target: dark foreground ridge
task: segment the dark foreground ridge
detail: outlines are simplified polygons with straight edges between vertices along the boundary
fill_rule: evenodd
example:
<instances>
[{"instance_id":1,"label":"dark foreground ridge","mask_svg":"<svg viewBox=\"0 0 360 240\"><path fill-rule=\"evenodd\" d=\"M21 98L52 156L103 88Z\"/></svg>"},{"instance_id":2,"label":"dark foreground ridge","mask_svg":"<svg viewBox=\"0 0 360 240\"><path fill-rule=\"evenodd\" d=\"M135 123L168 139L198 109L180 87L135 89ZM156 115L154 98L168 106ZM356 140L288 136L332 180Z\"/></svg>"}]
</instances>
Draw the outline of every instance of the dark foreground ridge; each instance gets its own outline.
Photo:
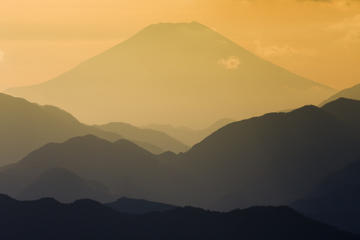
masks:
<instances>
[{"instance_id":1,"label":"dark foreground ridge","mask_svg":"<svg viewBox=\"0 0 360 240\"><path fill-rule=\"evenodd\" d=\"M259 240L267 239L286 240L290 239L295 240L310 240L315 239L340 240L360 239L355 236L309 219L286 207L256 207L243 210L237 210L226 213L212 212L190 207L178 208L162 212L156 212L143 215L132 215L120 213L110 208L92 200L80 200L70 204L62 204L52 199L44 199L28 202L19 202L4 195L0 195L0 225L2 226L1 235L3 239L65 239L69 240L86 239L169 239L186 239L190 240L197 239L246 239Z\"/></svg>"},{"instance_id":2,"label":"dark foreground ridge","mask_svg":"<svg viewBox=\"0 0 360 240\"><path fill-rule=\"evenodd\" d=\"M323 184L319 186L316 190L304 199L295 202L291 206L310 217L318 220L338 227L345 230L360 234L360 204L359 206L360 198L360 161L355 162L357 163L352 164L344 169L333 174L326 179Z\"/></svg>"},{"instance_id":3,"label":"dark foreground ridge","mask_svg":"<svg viewBox=\"0 0 360 240\"><path fill-rule=\"evenodd\" d=\"M143 214L151 212L161 212L174 209L177 208L176 206L163 203L154 202L141 199L135 199L124 197L122 197L116 201L106 204L107 206L112 208L113 209L123 213L136 214Z\"/></svg>"}]
</instances>

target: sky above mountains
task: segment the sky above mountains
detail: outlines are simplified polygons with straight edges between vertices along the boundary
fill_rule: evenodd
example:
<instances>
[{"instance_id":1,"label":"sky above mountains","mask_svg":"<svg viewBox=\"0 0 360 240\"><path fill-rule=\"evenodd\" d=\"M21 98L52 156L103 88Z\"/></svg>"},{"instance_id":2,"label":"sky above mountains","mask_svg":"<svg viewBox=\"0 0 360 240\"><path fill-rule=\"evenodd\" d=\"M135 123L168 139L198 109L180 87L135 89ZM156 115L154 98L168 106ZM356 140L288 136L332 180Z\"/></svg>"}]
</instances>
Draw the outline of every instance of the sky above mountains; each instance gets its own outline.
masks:
<instances>
[{"instance_id":1,"label":"sky above mountains","mask_svg":"<svg viewBox=\"0 0 360 240\"><path fill-rule=\"evenodd\" d=\"M62 1L38 0L31 1L23 0L2 0L0 12L0 80L0 90L12 87L44 82L66 71L86 59L97 54L126 39L147 25L160 22L189 22L195 20L212 28L233 40L240 45L262 57L305 77L338 89L349 87L357 83L360 76L360 68L355 67L360 60L360 0L190 0L156 0L152 1L144 0L129 1L123 0L66 0Z\"/></svg>"}]
</instances>

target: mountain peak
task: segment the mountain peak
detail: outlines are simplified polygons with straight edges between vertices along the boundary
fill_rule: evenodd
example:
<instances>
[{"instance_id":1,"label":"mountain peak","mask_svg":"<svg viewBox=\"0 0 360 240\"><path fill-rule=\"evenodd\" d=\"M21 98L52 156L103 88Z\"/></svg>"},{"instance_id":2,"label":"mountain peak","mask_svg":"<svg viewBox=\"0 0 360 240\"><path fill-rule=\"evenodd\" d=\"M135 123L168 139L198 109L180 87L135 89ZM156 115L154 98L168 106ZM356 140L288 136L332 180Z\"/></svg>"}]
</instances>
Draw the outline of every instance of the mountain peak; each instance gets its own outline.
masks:
<instances>
[{"instance_id":1,"label":"mountain peak","mask_svg":"<svg viewBox=\"0 0 360 240\"><path fill-rule=\"evenodd\" d=\"M170 48L174 51L185 46L194 48L192 50L201 50L202 46L209 50L209 47L216 49L222 46L224 42L229 43L231 42L220 34L214 31L208 27L197 22L191 22L189 23L161 23L149 25L132 37L126 43L138 45L136 47L152 46L157 53L161 53L164 49ZM241 48L243 52L246 50ZM117 45L122 47L122 44Z\"/></svg>"},{"instance_id":2,"label":"mountain peak","mask_svg":"<svg viewBox=\"0 0 360 240\"><path fill-rule=\"evenodd\" d=\"M331 102L325 104L322 108L326 109L334 107L340 107L344 105L346 105L348 108L350 104L351 105L360 105L360 101L358 100L348 98L344 97L340 97L335 100Z\"/></svg>"},{"instance_id":3,"label":"mountain peak","mask_svg":"<svg viewBox=\"0 0 360 240\"><path fill-rule=\"evenodd\" d=\"M346 122L350 124L354 127L359 128L358 125L360 118L360 101L352 99L341 97L333 101L326 104L322 107L323 110L337 116L337 118L341 119Z\"/></svg>"},{"instance_id":4,"label":"mountain peak","mask_svg":"<svg viewBox=\"0 0 360 240\"><path fill-rule=\"evenodd\" d=\"M183 29L200 31L207 30L211 30L208 27L198 22L194 21L190 22L185 22L175 23L165 22L154 24L152 24L145 28L144 30L168 30Z\"/></svg>"},{"instance_id":5,"label":"mountain peak","mask_svg":"<svg viewBox=\"0 0 360 240\"><path fill-rule=\"evenodd\" d=\"M73 69L47 82L31 87L13 89L9 92L36 102L52 104L70 110L82 121L101 122L117 121L126 117L126 121L144 125L148 124L149 118L153 122L163 122L166 113L167 121L180 125L199 125L210 119L219 119L225 116L236 119L242 119L256 114L285 109L320 101L334 92L329 88L292 73L257 56L214 30L197 22L187 23L161 23L148 26L129 39L98 55L80 64ZM132 104L113 104L126 102ZM62 94L66 91L66 97Z\"/></svg>"},{"instance_id":6,"label":"mountain peak","mask_svg":"<svg viewBox=\"0 0 360 240\"><path fill-rule=\"evenodd\" d=\"M289 113L292 114L301 113L308 112L315 112L320 111L320 108L316 107L318 106L311 105L308 105L304 106L300 108L294 110Z\"/></svg>"},{"instance_id":7,"label":"mountain peak","mask_svg":"<svg viewBox=\"0 0 360 240\"><path fill-rule=\"evenodd\" d=\"M102 143L110 143L108 141L91 134L89 134L87 135L74 137L65 142L70 144L77 143L95 144Z\"/></svg>"}]
</instances>

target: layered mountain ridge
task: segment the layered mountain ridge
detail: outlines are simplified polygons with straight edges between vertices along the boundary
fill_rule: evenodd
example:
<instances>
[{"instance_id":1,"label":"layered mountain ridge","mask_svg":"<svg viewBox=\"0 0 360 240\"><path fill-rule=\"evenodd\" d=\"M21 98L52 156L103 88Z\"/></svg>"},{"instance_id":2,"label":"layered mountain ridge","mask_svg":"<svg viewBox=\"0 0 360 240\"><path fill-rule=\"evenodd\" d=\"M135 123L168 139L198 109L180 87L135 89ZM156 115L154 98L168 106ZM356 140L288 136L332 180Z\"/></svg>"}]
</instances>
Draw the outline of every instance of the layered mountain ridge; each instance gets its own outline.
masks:
<instances>
[{"instance_id":1,"label":"layered mountain ridge","mask_svg":"<svg viewBox=\"0 0 360 240\"><path fill-rule=\"evenodd\" d=\"M92 136L77 137L60 144L49 144L31 153L20 162L0 169L0 191L14 196L29 183L33 181L44 171L55 168L67 169L81 178L101 183L117 196L127 196L137 198L147 198L180 206L189 204L212 209L228 210L236 208L243 208L255 205L283 205L303 198L321 184L326 177L345 167L360 158L359 144L360 140L358 133L360 129L353 124L358 120L348 113L360 111L360 102L340 99L321 108L314 106L306 106L288 113L273 113L258 117L232 123L220 129L206 138L187 152L181 154L167 153L155 155L126 140L111 142Z\"/></svg>"},{"instance_id":2,"label":"layered mountain ridge","mask_svg":"<svg viewBox=\"0 0 360 240\"><path fill-rule=\"evenodd\" d=\"M17 201L5 195L0 195L0 224L3 228L2 237L9 239L22 239L29 238L41 240L50 239L67 239L71 240L80 239L117 239L121 238L138 240L143 239L172 239L177 240L186 239L193 240L201 238L230 240L235 239L270 239L285 240L289 239L300 240L306 239L351 240L360 239L358 237L304 217L287 207L257 207L244 210L237 210L226 213L212 212L190 207L178 208L161 212L155 212L142 215L132 215L121 213L97 202L90 200L79 200L70 204L62 204L51 198L28 202Z\"/></svg>"}]
</instances>

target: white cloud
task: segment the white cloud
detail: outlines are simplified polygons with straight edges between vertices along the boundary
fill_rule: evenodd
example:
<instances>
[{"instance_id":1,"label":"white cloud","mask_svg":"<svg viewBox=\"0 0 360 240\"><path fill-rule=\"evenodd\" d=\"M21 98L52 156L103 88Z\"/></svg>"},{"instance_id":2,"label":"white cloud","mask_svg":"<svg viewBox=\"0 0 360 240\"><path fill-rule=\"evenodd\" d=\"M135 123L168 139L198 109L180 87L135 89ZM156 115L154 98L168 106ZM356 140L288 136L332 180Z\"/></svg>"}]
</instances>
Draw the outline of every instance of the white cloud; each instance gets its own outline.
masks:
<instances>
[{"instance_id":1,"label":"white cloud","mask_svg":"<svg viewBox=\"0 0 360 240\"><path fill-rule=\"evenodd\" d=\"M241 64L241 60L237 57L235 56L231 56L227 58L223 58L218 61L218 65L219 64L223 66L227 69L230 70L234 70L238 68Z\"/></svg>"}]
</instances>

